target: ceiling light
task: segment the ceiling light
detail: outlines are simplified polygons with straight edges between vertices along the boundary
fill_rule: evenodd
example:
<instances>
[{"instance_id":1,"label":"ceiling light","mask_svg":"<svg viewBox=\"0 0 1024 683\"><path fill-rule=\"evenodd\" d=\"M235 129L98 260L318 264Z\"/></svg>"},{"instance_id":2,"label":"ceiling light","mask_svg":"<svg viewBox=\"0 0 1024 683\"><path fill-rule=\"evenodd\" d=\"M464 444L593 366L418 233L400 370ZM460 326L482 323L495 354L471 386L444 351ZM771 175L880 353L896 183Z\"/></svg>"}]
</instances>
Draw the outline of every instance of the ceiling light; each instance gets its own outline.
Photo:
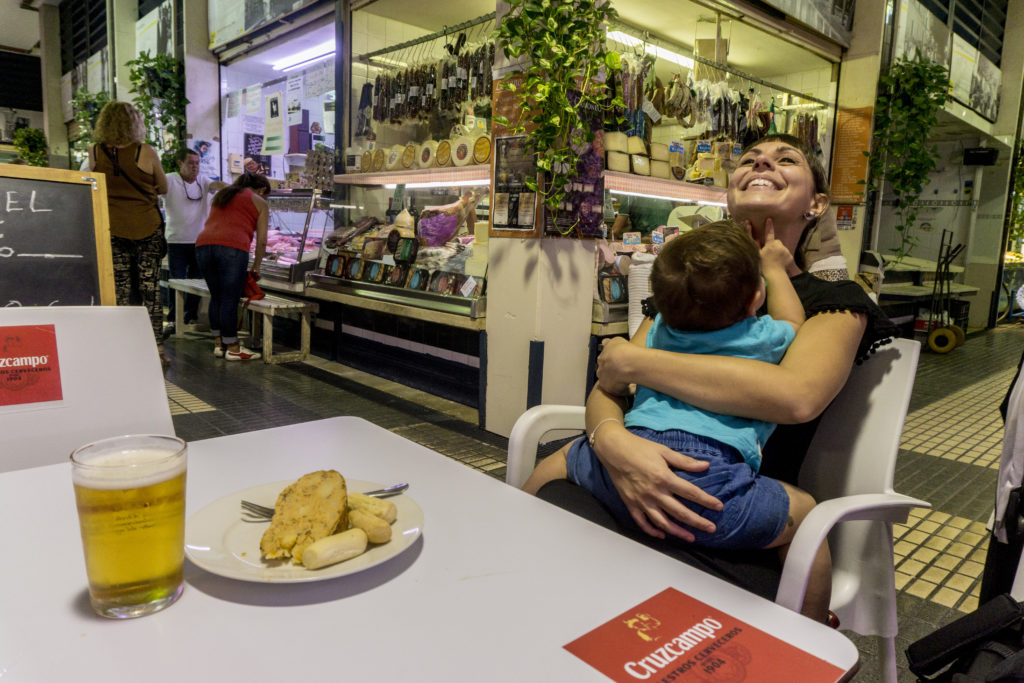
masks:
<instances>
[{"instance_id":1,"label":"ceiling light","mask_svg":"<svg viewBox=\"0 0 1024 683\"><path fill-rule=\"evenodd\" d=\"M371 62L376 62L385 65L400 68L405 68L409 65L405 62L385 57L378 56L374 56L369 58Z\"/></svg>"},{"instance_id":2,"label":"ceiling light","mask_svg":"<svg viewBox=\"0 0 1024 683\"><path fill-rule=\"evenodd\" d=\"M685 67L690 69L694 69L694 60L690 58L677 53L647 42L618 30L607 32L607 38L616 42L632 47L639 45L643 45L646 53L665 60Z\"/></svg>"},{"instance_id":3,"label":"ceiling light","mask_svg":"<svg viewBox=\"0 0 1024 683\"><path fill-rule=\"evenodd\" d=\"M272 66L273 70L278 71L286 71L312 63L333 55L335 50L335 41L331 40L298 52L276 62Z\"/></svg>"}]
</instances>

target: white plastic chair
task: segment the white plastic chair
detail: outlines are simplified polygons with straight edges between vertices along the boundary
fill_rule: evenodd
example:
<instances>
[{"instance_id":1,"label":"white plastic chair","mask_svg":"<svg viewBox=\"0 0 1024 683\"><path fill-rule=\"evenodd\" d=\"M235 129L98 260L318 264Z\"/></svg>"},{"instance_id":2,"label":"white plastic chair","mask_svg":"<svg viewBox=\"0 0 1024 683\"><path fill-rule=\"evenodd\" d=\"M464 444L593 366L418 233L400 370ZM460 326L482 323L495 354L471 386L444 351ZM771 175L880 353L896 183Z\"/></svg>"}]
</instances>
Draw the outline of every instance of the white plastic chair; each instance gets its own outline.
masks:
<instances>
[{"instance_id":1,"label":"white plastic chair","mask_svg":"<svg viewBox=\"0 0 1024 683\"><path fill-rule=\"evenodd\" d=\"M13 326L54 325L63 399L53 402L0 406L0 472L65 462L76 447L109 436L132 433L175 434L162 372L148 314L143 307L46 307L0 308L0 335Z\"/></svg>"},{"instance_id":2,"label":"white plastic chair","mask_svg":"<svg viewBox=\"0 0 1024 683\"><path fill-rule=\"evenodd\" d=\"M833 565L831 610L837 614L843 628L865 636L880 637L879 660L883 681L897 681L895 646L897 624L892 523L906 521L910 509L931 504L893 492L895 465L920 353L920 342L900 338L878 351L864 363L854 367L843 390L825 411L800 473L799 485L820 501L797 531L784 566L775 602L798 612L803 600L811 563L821 541L828 535ZM535 465L537 445L546 432L556 429L584 429L584 409L580 406L534 406L516 421L510 436L506 482L520 488Z\"/></svg>"}]
</instances>

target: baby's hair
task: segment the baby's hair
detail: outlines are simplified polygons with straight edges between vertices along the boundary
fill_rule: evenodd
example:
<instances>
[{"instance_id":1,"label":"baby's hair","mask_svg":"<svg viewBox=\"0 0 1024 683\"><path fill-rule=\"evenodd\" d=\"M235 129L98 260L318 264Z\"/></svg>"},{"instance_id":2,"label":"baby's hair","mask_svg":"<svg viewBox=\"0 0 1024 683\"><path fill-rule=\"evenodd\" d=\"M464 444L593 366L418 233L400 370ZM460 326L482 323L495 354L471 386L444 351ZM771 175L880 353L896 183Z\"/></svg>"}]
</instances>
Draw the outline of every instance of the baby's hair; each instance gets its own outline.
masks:
<instances>
[{"instance_id":1,"label":"baby's hair","mask_svg":"<svg viewBox=\"0 0 1024 683\"><path fill-rule=\"evenodd\" d=\"M652 267L651 284L654 303L665 324L674 329L685 331L711 331L727 327L746 317L748 306L761 285L760 249L746 230L729 219L706 224L676 237L664 245Z\"/></svg>"}]
</instances>

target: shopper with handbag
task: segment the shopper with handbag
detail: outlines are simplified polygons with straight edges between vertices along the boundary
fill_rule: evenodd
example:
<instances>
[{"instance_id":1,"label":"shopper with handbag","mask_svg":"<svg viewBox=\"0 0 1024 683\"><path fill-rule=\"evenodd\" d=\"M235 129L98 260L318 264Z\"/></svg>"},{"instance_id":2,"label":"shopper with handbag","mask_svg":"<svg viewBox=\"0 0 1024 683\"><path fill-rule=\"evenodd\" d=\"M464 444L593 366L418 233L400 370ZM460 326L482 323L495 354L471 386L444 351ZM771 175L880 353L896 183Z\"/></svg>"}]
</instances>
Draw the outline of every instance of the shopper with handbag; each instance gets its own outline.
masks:
<instances>
[{"instance_id":1,"label":"shopper with handbag","mask_svg":"<svg viewBox=\"0 0 1024 683\"><path fill-rule=\"evenodd\" d=\"M230 361L254 360L260 358L261 354L241 346L238 336L238 306L247 282L247 269L258 281L260 266L266 250L268 225L268 207L265 199L270 193L270 184L266 177L258 174L244 173L231 185L219 191L213 198L210 213L203 230L196 239L196 257L211 294L209 313L211 332L215 338L214 355ZM248 269L250 247L255 236L256 243L252 269Z\"/></svg>"},{"instance_id":2,"label":"shopper with handbag","mask_svg":"<svg viewBox=\"0 0 1024 683\"><path fill-rule=\"evenodd\" d=\"M170 364L163 350L163 310L159 295L159 278L160 264L167 250L163 217L158 204L158 196L167 193L167 183L159 155L154 148L144 142L146 130L142 116L132 104L112 100L101 110L94 129L95 143L89 149L90 170L105 173L106 180L116 299L117 305L124 306L139 303L148 310L161 361L165 368Z\"/></svg>"}]
</instances>

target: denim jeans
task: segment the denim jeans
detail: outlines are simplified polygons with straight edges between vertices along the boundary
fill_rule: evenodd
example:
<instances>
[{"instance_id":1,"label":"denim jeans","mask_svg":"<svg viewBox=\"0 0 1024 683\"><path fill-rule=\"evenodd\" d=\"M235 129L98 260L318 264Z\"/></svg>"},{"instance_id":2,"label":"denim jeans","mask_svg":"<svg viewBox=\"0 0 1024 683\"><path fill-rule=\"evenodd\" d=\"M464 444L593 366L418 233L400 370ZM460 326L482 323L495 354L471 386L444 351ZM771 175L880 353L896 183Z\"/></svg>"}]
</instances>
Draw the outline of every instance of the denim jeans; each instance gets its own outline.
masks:
<instances>
[{"instance_id":1,"label":"denim jeans","mask_svg":"<svg viewBox=\"0 0 1024 683\"><path fill-rule=\"evenodd\" d=\"M196 257L211 294L209 313L211 332L214 336L222 336L222 344L229 345L238 342L238 310L240 297L243 295L249 260L249 253L235 248L218 245L203 245L196 247Z\"/></svg>"},{"instance_id":2,"label":"denim jeans","mask_svg":"<svg viewBox=\"0 0 1024 683\"><path fill-rule=\"evenodd\" d=\"M169 273L172 279L199 279L202 275L195 254L195 245L190 243L168 243L168 251ZM186 294L185 299L184 322L191 323L198 319L199 296L192 294ZM173 322L175 318L175 307L176 297L172 291L169 300L169 310L168 319Z\"/></svg>"}]
</instances>

